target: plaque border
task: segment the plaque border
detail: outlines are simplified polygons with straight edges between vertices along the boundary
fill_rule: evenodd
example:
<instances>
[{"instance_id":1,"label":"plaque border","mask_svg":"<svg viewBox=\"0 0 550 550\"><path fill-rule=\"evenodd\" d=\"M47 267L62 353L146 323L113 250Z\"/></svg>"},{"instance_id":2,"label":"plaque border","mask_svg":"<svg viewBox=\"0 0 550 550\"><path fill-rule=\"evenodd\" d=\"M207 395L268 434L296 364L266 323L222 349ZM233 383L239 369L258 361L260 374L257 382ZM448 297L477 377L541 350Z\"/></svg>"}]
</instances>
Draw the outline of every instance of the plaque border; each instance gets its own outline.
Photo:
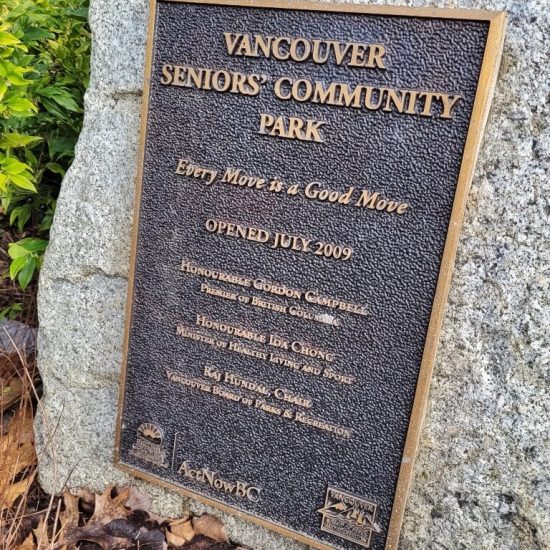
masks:
<instances>
[{"instance_id":1,"label":"plaque border","mask_svg":"<svg viewBox=\"0 0 550 550\"><path fill-rule=\"evenodd\" d=\"M144 84L141 117L140 141L136 174L130 265L123 346L123 353L119 384L114 453L114 464L120 470L211 506L321 550L334 550L335 547L279 524L243 511L216 499L182 487L122 462L120 455L122 416L126 385L127 366L134 286L144 161L155 28L158 3L179 3L289 10L365 14L385 16L484 21L490 23L459 172L456 190L440 267L419 373L387 534L385 550L398 550L398 544L422 428L437 349L467 200L496 84L503 48L507 19L507 11L411 7L301 0L149 0L149 17L145 58Z\"/></svg>"}]
</instances>

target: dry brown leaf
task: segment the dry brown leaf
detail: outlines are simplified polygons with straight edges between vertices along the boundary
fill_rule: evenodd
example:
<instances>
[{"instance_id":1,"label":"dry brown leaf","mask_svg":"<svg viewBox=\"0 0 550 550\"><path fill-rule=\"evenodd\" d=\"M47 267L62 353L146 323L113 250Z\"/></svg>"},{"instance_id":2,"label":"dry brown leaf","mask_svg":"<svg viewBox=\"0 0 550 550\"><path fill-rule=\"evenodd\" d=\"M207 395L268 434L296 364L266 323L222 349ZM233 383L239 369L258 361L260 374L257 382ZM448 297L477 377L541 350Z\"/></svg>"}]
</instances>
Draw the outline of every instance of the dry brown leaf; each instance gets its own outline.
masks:
<instances>
[{"instance_id":1,"label":"dry brown leaf","mask_svg":"<svg viewBox=\"0 0 550 550\"><path fill-rule=\"evenodd\" d=\"M16 550L37 550L37 547L35 543L33 534L31 532L28 537L18 546Z\"/></svg>"},{"instance_id":2,"label":"dry brown leaf","mask_svg":"<svg viewBox=\"0 0 550 550\"><path fill-rule=\"evenodd\" d=\"M85 489L79 489L77 494L80 499L80 505L84 512L88 514L92 515L94 510L95 504L95 497L96 499L95 493Z\"/></svg>"},{"instance_id":3,"label":"dry brown leaf","mask_svg":"<svg viewBox=\"0 0 550 550\"><path fill-rule=\"evenodd\" d=\"M23 390L23 384L19 377L15 376L10 379L1 383L0 384L0 409L3 413L5 411L21 398Z\"/></svg>"},{"instance_id":4,"label":"dry brown leaf","mask_svg":"<svg viewBox=\"0 0 550 550\"><path fill-rule=\"evenodd\" d=\"M166 539L168 544L172 547L180 548L181 547L185 545L186 543L185 539L182 538L175 535L169 531L166 531Z\"/></svg>"},{"instance_id":5,"label":"dry brown leaf","mask_svg":"<svg viewBox=\"0 0 550 550\"><path fill-rule=\"evenodd\" d=\"M101 495L96 495L94 513L90 521L102 522L106 520L110 521L113 519L126 518L131 514L131 510L125 507L126 501L129 499L130 491L128 487L124 488L112 498L111 495L113 491L113 487L107 487Z\"/></svg>"},{"instance_id":6,"label":"dry brown leaf","mask_svg":"<svg viewBox=\"0 0 550 550\"><path fill-rule=\"evenodd\" d=\"M195 532L192 521L188 516L171 522L168 527L166 534L167 540L171 545L179 547L192 540L195 535Z\"/></svg>"},{"instance_id":7,"label":"dry brown leaf","mask_svg":"<svg viewBox=\"0 0 550 550\"><path fill-rule=\"evenodd\" d=\"M71 494L67 489L63 494L63 498L65 509L61 512L60 517L61 524L64 528L67 527L78 526L79 518L80 515L78 505L79 501L79 497Z\"/></svg>"},{"instance_id":8,"label":"dry brown leaf","mask_svg":"<svg viewBox=\"0 0 550 550\"><path fill-rule=\"evenodd\" d=\"M0 437L0 511L12 507L16 499L27 491L33 480L32 472L24 479L14 483L14 479L21 474L35 466L36 458L34 443L32 412L28 409L21 409L15 415L9 425L7 433Z\"/></svg>"},{"instance_id":9,"label":"dry brown leaf","mask_svg":"<svg viewBox=\"0 0 550 550\"><path fill-rule=\"evenodd\" d=\"M60 528L56 535L56 542L60 549L61 550L70 550L69 540L68 542L66 537L78 527L80 516L78 505L80 497L72 495L68 490L63 493L63 501L66 508L60 513L59 518Z\"/></svg>"},{"instance_id":10,"label":"dry brown leaf","mask_svg":"<svg viewBox=\"0 0 550 550\"><path fill-rule=\"evenodd\" d=\"M197 518L193 518L192 523L196 535L203 535L217 541L223 541L228 543L229 539L222 521L218 518L208 514L206 514Z\"/></svg>"},{"instance_id":11,"label":"dry brown leaf","mask_svg":"<svg viewBox=\"0 0 550 550\"><path fill-rule=\"evenodd\" d=\"M0 498L1 501L0 510L11 508L19 497L23 495L27 492L34 481L36 472L34 472L22 480L17 482L12 482L11 484L7 484L5 488L0 488L1 493Z\"/></svg>"},{"instance_id":12,"label":"dry brown leaf","mask_svg":"<svg viewBox=\"0 0 550 550\"><path fill-rule=\"evenodd\" d=\"M17 375L21 361L19 356L16 352L8 353L4 352L1 348L1 342L0 344L0 380L8 381L12 378ZM0 339L2 330L0 326Z\"/></svg>"},{"instance_id":13,"label":"dry brown leaf","mask_svg":"<svg viewBox=\"0 0 550 550\"><path fill-rule=\"evenodd\" d=\"M38 527L33 530L33 532L37 542L37 547L39 550L46 549L50 548L51 544L49 537L47 525L43 517L40 520Z\"/></svg>"},{"instance_id":14,"label":"dry brown leaf","mask_svg":"<svg viewBox=\"0 0 550 550\"><path fill-rule=\"evenodd\" d=\"M130 492L128 488L124 488L120 493L113 497L110 495L114 492L112 487L107 487L103 493L95 496L95 502L94 513L86 525L79 527L77 522L66 529L63 538L54 546L55 550L62 550L66 547L70 548L80 541L87 541L96 543L104 550L109 550L129 548L135 545L135 541L113 536L108 533L106 529L113 520L127 519L133 512L124 506L129 497ZM75 505L72 500L70 506Z\"/></svg>"},{"instance_id":15,"label":"dry brown leaf","mask_svg":"<svg viewBox=\"0 0 550 550\"><path fill-rule=\"evenodd\" d=\"M141 510L148 512L149 511L151 502L149 497L139 492L135 487L129 486L125 486L118 489L117 495L122 493L127 492L128 495L124 505L127 508L132 511Z\"/></svg>"},{"instance_id":16,"label":"dry brown leaf","mask_svg":"<svg viewBox=\"0 0 550 550\"><path fill-rule=\"evenodd\" d=\"M125 486L117 488L117 495L125 491L128 491L128 497L125 503L125 507L132 511L142 511L147 513L149 520L161 524L165 523L167 519L150 511L151 503L151 499L147 496L139 492L134 486Z\"/></svg>"},{"instance_id":17,"label":"dry brown leaf","mask_svg":"<svg viewBox=\"0 0 550 550\"><path fill-rule=\"evenodd\" d=\"M88 524L75 530L70 534L70 538L66 537L66 541L53 546L53 550L62 550L65 548L75 548L76 543L80 541L85 541L92 542L100 546L102 550L121 550L135 548L135 541L127 539L112 536L106 533L104 525L94 524L90 525Z\"/></svg>"}]
</instances>

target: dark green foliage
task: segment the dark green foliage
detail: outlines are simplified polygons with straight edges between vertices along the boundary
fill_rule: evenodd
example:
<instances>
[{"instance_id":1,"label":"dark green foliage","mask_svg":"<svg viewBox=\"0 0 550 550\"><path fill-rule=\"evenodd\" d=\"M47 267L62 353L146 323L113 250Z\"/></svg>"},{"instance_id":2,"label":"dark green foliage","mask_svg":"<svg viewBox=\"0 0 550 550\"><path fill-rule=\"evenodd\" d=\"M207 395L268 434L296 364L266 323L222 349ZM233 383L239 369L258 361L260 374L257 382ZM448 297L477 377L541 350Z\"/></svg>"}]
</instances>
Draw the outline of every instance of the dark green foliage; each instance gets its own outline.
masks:
<instances>
[{"instance_id":1,"label":"dark green foliage","mask_svg":"<svg viewBox=\"0 0 550 550\"><path fill-rule=\"evenodd\" d=\"M26 238L10 246L10 276L25 288L41 265L61 181L74 156L74 148L82 123L83 97L89 79L90 33L87 21L88 0L4 0L0 6L0 111L0 202L5 223L36 237L31 239Z\"/></svg>"}]
</instances>

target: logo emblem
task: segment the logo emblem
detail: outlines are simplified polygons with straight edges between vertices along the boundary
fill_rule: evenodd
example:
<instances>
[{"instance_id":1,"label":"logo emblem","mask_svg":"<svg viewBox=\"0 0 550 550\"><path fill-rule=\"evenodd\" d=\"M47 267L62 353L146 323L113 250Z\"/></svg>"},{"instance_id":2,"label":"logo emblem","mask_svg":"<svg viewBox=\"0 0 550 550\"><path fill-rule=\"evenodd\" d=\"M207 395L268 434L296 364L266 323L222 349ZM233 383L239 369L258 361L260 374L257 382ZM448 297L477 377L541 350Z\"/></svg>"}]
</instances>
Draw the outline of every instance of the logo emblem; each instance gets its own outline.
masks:
<instances>
[{"instance_id":1,"label":"logo emblem","mask_svg":"<svg viewBox=\"0 0 550 550\"><path fill-rule=\"evenodd\" d=\"M328 486L324 507L316 511L322 515L321 530L335 535L358 544L366 548L370 547L372 535L380 532L380 528L376 521L378 505L354 494Z\"/></svg>"},{"instance_id":2,"label":"logo emblem","mask_svg":"<svg viewBox=\"0 0 550 550\"><path fill-rule=\"evenodd\" d=\"M163 468L167 468L168 464L166 460L166 452L163 448L164 435L162 429L153 423L142 423L137 429L137 438L130 451L130 455L142 460L155 464Z\"/></svg>"}]
</instances>

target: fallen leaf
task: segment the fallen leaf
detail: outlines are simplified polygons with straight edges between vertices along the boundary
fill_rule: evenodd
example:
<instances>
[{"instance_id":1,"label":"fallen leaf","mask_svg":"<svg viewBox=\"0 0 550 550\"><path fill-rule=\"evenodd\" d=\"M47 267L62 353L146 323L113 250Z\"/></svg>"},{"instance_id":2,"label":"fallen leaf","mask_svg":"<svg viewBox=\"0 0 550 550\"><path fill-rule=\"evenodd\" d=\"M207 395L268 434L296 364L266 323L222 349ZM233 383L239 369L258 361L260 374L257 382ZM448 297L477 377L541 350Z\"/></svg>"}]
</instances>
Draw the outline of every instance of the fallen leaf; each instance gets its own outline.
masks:
<instances>
[{"instance_id":1,"label":"fallen leaf","mask_svg":"<svg viewBox=\"0 0 550 550\"><path fill-rule=\"evenodd\" d=\"M1 405L0 410L5 411L21 398L24 386L19 376L15 375L10 378L5 380L0 380L0 388L1 396L0 394Z\"/></svg>"},{"instance_id":2,"label":"fallen leaf","mask_svg":"<svg viewBox=\"0 0 550 550\"><path fill-rule=\"evenodd\" d=\"M123 506L128 497L129 491L125 490L114 497L110 497L113 491L112 487L107 487L101 495L96 495L95 500L94 513L86 525L78 528L78 523L74 526L67 528L63 538L54 546L55 550L62 550L67 546L70 548L80 541L87 541L96 543L104 550L109 550L130 548L128 540L113 536L106 532L105 528L112 521L116 519L126 519L132 512Z\"/></svg>"},{"instance_id":3,"label":"fallen leaf","mask_svg":"<svg viewBox=\"0 0 550 550\"><path fill-rule=\"evenodd\" d=\"M159 525L165 523L167 519L150 511L151 505L151 500L148 496L141 493L133 486L124 486L116 488L117 496L123 492L127 492L128 496L124 506L130 510L131 512L141 513L147 517L149 521L158 523Z\"/></svg>"},{"instance_id":4,"label":"fallen leaf","mask_svg":"<svg viewBox=\"0 0 550 550\"><path fill-rule=\"evenodd\" d=\"M32 414L31 409L19 409L10 422L7 433L0 437L0 511L12 507L16 499L25 493L31 485L34 478L34 468L36 461ZM16 482L14 480L24 473L28 469L28 476Z\"/></svg>"},{"instance_id":5,"label":"fallen leaf","mask_svg":"<svg viewBox=\"0 0 550 550\"><path fill-rule=\"evenodd\" d=\"M10 355L20 351L24 355L30 356L34 351L36 344L36 338L37 330L21 322L10 320L2 320L0 323L0 354Z\"/></svg>"},{"instance_id":6,"label":"fallen leaf","mask_svg":"<svg viewBox=\"0 0 550 550\"><path fill-rule=\"evenodd\" d=\"M37 548L42 549L50 548L51 544L49 540L49 536L47 526L43 517L42 517L37 528L33 529L33 532L37 542Z\"/></svg>"},{"instance_id":7,"label":"fallen leaf","mask_svg":"<svg viewBox=\"0 0 550 550\"><path fill-rule=\"evenodd\" d=\"M182 546L186 543L192 540L195 535L192 520L187 516L178 520L172 521L169 525L166 533L166 537L169 544L177 547Z\"/></svg>"},{"instance_id":8,"label":"fallen leaf","mask_svg":"<svg viewBox=\"0 0 550 550\"><path fill-rule=\"evenodd\" d=\"M129 486L125 486L117 489L117 495L127 491L127 498L125 503L125 507L132 511L142 510L147 512L150 508L151 502L149 497L139 492L135 487Z\"/></svg>"},{"instance_id":9,"label":"fallen leaf","mask_svg":"<svg viewBox=\"0 0 550 550\"><path fill-rule=\"evenodd\" d=\"M65 491L62 496L65 508L61 513L60 517L61 523L64 528L70 528L68 527L78 526L79 520L80 515L78 505L79 501L79 497L71 494L69 491Z\"/></svg>"},{"instance_id":10,"label":"fallen leaf","mask_svg":"<svg viewBox=\"0 0 550 550\"><path fill-rule=\"evenodd\" d=\"M92 515L94 510L95 504L95 493L92 492L85 489L79 489L77 494L80 499L80 505L83 511L88 514Z\"/></svg>"},{"instance_id":11,"label":"fallen leaf","mask_svg":"<svg viewBox=\"0 0 550 550\"><path fill-rule=\"evenodd\" d=\"M112 491L113 493L112 487L108 487L101 495L96 495L95 502L94 513L90 521L102 522L106 519L125 518L131 514L131 510L125 507L125 504L128 499L130 492L129 487L122 490L113 497L111 497Z\"/></svg>"},{"instance_id":12,"label":"fallen leaf","mask_svg":"<svg viewBox=\"0 0 550 550\"><path fill-rule=\"evenodd\" d=\"M115 490L110 486L100 495L96 495L93 514L88 522L84 525L79 527L77 521L67 528L63 538L54 546L54 550L67 550L75 547L77 543L85 541L94 543L104 550L112 550L135 549L138 541L138 547L150 550L166 550L167 546L164 534L158 529L144 526L141 521L135 519L136 514L140 516L138 506L147 502L135 489L128 486ZM85 494L81 498L86 498L90 504L89 494Z\"/></svg>"},{"instance_id":13,"label":"fallen leaf","mask_svg":"<svg viewBox=\"0 0 550 550\"><path fill-rule=\"evenodd\" d=\"M80 500L78 496L72 495L68 490L63 493L64 510L61 511L59 518L60 528L56 534L56 542L60 549L61 550L71 550L66 536L78 528L80 518L80 514L78 505Z\"/></svg>"},{"instance_id":14,"label":"fallen leaf","mask_svg":"<svg viewBox=\"0 0 550 550\"><path fill-rule=\"evenodd\" d=\"M214 540L219 541L229 542L229 539L227 535L222 521L218 518L208 514L206 514L197 518L193 518L192 523L194 530L197 535L203 535Z\"/></svg>"},{"instance_id":15,"label":"fallen leaf","mask_svg":"<svg viewBox=\"0 0 550 550\"><path fill-rule=\"evenodd\" d=\"M235 546L229 543L221 541L215 541L203 535L197 535L191 542L184 546L184 550L235 550Z\"/></svg>"},{"instance_id":16,"label":"fallen leaf","mask_svg":"<svg viewBox=\"0 0 550 550\"><path fill-rule=\"evenodd\" d=\"M135 522L123 519L120 519L111 521L105 528L106 533L112 536L130 540L133 549L137 541L139 548L150 550L167 550L167 545L164 533L158 529L149 529L143 526L139 526Z\"/></svg>"},{"instance_id":17,"label":"fallen leaf","mask_svg":"<svg viewBox=\"0 0 550 550\"><path fill-rule=\"evenodd\" d=\"M35 476L35 472L34 472L22 480L17 482L12 482L5 487L0 489L2 493L0 497L1 504L0 509L7 509L12 507L17 499L26 493L34 481Z\"/></svg>"},{"instance_id":18,"label":"fallen leaf","mask_svg":"<svg viewBox=\"0 0 550 550\"><path fill-rule=\"evenodd\" d=\"M17 546L16 550L37 550L37 547L34 541L34 537L32 533L30 533L28 537L18 546Z\"/></svg>"}]
</instances>

